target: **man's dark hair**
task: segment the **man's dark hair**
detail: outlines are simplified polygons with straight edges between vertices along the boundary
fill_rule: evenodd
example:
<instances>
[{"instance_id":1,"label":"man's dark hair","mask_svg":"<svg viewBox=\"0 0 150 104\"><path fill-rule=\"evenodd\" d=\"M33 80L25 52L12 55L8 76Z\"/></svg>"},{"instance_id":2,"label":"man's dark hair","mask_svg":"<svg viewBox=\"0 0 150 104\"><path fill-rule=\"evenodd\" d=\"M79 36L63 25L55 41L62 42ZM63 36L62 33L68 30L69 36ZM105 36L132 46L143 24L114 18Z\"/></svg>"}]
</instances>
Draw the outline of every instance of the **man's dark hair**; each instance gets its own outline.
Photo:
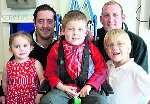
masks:
<instances>
[{"instance_id":1,"label":"man's dark hair","mask_svg":"<svg viewBox=\"0 0 150 104\"><path fill-rule=\"evenodd\" d=\"M53 12L54 14L54 20L56 20L56 11L51 7L47 4L43 4L43 5L38 6L34 12L33 17L34 15L34 20L36 21L37 14L39 11L48 10Z\"/></svg>"}]
</instances>

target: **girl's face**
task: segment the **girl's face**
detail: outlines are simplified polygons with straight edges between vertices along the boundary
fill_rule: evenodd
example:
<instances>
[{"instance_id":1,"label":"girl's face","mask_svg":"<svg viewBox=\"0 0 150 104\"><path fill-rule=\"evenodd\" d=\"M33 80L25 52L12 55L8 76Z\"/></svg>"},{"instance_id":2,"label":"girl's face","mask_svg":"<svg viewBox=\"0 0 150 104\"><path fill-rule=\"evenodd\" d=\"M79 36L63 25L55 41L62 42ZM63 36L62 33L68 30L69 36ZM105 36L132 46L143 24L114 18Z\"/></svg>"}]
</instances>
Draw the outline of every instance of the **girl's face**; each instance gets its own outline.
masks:
<instances>
[{"instance_id":1,"label":"girl's face","mask_svg":"<svg viewBox=\"0 0 150 104\"><path fill-rule=\"evenodd\" d=\"M65 36L66 41L73 45L79 45L83 43L87 34L87 25L86 21L82 20L71 20L73 21L69 21L66 25L66 27L62 30Z\"/></svg>"},{"instance_id":2,"label":"girl's face","mask_svg":"<svg viewBox=\"0 0 150 104\"><path fill-rule=\"evenodd\" d=\"M28 57L33 48L30 43L29 40L28 40L25 38L20 36L16 36L18 37L15 37L13 41L10 49L11 51L14 55L16 60L18 60L22 61L28 59Z\"/></svg>"},{"instance_id":3,"label":"girl's face","mask_svg":"<svg viewBox=\"0 0 150 104\"><path fill-rule=\"evenodd\" d=\"M119 66L123 64L127 61L129 60L130 50L129 44L126 42L127 41L119 37L117 38L119 39L111 40L107 43L107 46L106 51L111 60L115 63L114 64L118 66L119 64Z\"/></svg>"}]
</instances>

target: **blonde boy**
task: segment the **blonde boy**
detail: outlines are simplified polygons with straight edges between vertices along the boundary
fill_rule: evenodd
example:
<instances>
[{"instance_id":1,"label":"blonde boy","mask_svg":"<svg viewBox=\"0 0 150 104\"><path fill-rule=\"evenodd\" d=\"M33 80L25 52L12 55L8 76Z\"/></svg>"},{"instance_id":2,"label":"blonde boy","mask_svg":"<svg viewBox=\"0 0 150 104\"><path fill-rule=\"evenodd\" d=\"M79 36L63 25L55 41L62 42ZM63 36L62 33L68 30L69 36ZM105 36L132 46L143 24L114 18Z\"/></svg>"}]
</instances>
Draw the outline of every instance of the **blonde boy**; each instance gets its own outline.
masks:
<instances>
[{"instance_id":1,"label":"blonde boy","mask_svg":"<svg viewBox=\"0 0 150 104\"><path fill-rule=\"evenodd\" d=\"M148 100L150 99L150 75L149 77L145 71L144 71L142 67L135 63L133 58L130 58L131 46L131 41L127 33L121 29L114 29L107 32L104 39L104 46L109 57L112 59L107 62L109 72L108 73L109 77L108 77L110 85L111 85L115 93L107 97L109 104L148 104ZM143 99L144 97L145 101L143 103Z\"/></svg>"}]
</instances>

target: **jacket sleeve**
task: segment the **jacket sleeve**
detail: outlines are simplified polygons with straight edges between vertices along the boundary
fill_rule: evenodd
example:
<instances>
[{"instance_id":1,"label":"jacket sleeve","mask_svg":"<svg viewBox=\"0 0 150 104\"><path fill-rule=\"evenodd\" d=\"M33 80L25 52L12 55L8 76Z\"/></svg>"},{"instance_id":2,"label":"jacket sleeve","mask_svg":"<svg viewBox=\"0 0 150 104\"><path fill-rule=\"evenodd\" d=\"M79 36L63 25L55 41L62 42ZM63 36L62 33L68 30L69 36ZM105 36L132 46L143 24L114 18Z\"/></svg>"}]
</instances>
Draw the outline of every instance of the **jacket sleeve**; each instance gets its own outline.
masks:
<instances>
[{"instance_id":1,"label":"jacket sleeve","mask_svg":"<svg viewBox=\"0 0 150 104\"><path fill-rule=\"evenodd\" d=\"M142 66L144 70L148 73L148 53L146 44L143 42L141 42L141 44L138 49L139 50L140 50L139 54L137 53L139 52L135 52L138 54L136 57L135 55L135 62L141 66Z\"/></svg>"},{"instance_id":2,"label":"jacket sleeve","mask_svg":"<svg viewBox=\"0 0 150 104\"><path fill-rule=\"evenodd\" d=\"M56 42L51 49L48 55L47 60L47 64L45 72L45 76L48 78L50 86L53 88L54 86L55 88L58 83L59 81L60 83L60 81L59 77L57 73L58 69L57 61L58 55L58 44L59 46L58 42Z\"/></svg>"},{"instance_id":3,"label":"jacket sleeve","mask_svg":"<svg viewBox=\"0 0 150 104\"><path fill-rule=\"evenodd\" d=\"M131 40L132 47L130 57L135 59L133 60L139 65L148 73L148 55L147 46L143 39L140 37L131 32L128 32L129 35Z\"/></svg>"},{"instance_id":4,"label":"jacket sleeve","mask_svg":"<svg viewBox=\"0 0 150 104\"><path fill-rule=\"evenodd\" d=\"M92 59L95 67L94 72L87 82L87 84L88 84L95 88L97 92L99 90L100 88L100 87L105 80L106 80L107 74L106 75L107 71L107 66L105 61L103 57L99 51L93 44L93 42L92 44L90 41L89 46L91 53Z\"/></svg>"}]
</instances>

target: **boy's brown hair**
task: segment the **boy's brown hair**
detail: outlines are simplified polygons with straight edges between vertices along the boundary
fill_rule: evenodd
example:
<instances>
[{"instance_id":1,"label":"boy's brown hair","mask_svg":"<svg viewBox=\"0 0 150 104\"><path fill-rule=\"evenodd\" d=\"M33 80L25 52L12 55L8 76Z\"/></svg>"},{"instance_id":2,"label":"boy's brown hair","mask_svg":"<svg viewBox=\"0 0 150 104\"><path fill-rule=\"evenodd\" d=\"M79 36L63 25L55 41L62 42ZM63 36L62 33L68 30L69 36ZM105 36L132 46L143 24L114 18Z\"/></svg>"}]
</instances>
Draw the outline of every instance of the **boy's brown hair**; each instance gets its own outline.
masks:
<instances>
[{"instance_id":1,"label":"boy's brown hair","mask_svg":"<svg viewBox=\"0 0 150 104\"><path fill-rule=\"evenodd\" d=\"M65 28L67 23L73 20L83 20L87 22L88 21L86 15L82 12L78 10L72 10L68 12L67 11L67 15L66 13L62 21L62 28Z\"/></svg>"}]
</instances>

